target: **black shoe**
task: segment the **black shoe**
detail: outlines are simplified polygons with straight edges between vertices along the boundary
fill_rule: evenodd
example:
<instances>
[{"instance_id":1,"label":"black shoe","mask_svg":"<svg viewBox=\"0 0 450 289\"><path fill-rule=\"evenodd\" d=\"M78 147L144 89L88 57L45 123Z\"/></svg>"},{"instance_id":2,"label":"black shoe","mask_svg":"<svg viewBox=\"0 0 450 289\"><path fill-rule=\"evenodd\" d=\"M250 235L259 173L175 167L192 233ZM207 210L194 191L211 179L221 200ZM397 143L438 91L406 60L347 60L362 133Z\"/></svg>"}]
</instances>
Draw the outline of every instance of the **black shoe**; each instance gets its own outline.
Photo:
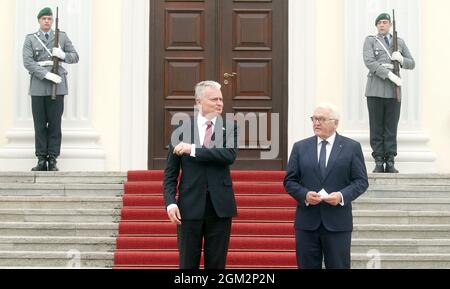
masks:
<instances>
[{"instance_id":1,"label":"black shoe","mask_svg":"<svg viewBox=\"0 0 450 289\"><path fill-rule=\"evenodd\" d=\"M384 162L383 158L375 158L375 163L376 165L374 171L373 169L373 173L385 173Z\"/></svg>"},{"instance_id":2,"label":"black shoe","mask_svg":"<svg viewBox=\"0 0 450 289\"><path fill-rule=\"evenodd\" d=\"M55 171L53 172L59 171L58 167L57 166L57 162L56 157L50 156L48 160L48 171Z\"/></svg>"},{"instance_id":3,"label":"black shoe","mask_svg":"<svg viewBox=\"0 0 450 289\"><path fill-rule=\"evenodd\" d=\"M45 157L38 157L38 162L36 167L32 168L31 172L32 171L36 172L37 171L46 171L48 170L47 163L47 158Z\"/></svg>"},{"instance_id":4,"label":"black shoe","mask_svg":"<svg viewBox=\"0 0 450 289\"><path fill-rule=\"evenodd\" d=\"M385 172L387 173L394 174L398 174L399 172L395 167L395 157L391 156L386 158L386 168Z\"/></svg>"}]
</instances>

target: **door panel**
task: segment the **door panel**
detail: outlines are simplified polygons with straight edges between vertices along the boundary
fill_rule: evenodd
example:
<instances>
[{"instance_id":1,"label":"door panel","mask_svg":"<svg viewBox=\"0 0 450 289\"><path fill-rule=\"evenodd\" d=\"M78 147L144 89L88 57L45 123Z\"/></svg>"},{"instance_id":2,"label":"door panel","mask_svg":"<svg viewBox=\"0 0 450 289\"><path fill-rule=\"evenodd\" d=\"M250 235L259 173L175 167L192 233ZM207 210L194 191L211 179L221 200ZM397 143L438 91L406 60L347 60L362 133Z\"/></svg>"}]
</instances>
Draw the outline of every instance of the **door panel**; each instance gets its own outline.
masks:
<instances>
[{"instance_id":1,"label":"door panel","mask_svg":"<svg viewBox=\"0 0 450 289\"><path fill-rule=\"evenodd\" d=\"M249 119L253 114L257 116L273 113L280 114L279 157L272 160L261 160L261 153L272 149L266 142L258 140L258 136L248 132L249 124L242 123L241 134L247 138L242 141L238 159L233 169L279 170L284 168L287 160L287 0L195 0L187 1L151 0L150 45L150 82L149 169L164 169L167 153L167 145L170 141L171 129L170 123L172 115L178 112L186 112L192 114L195 101L194 85L203 80L215 80L222 83L225 106L224 113L241 113ZM261 135L271 134L269 117L269 129ZM224 77L227 72L232 76Z\"/></svg>"}]
</instances>

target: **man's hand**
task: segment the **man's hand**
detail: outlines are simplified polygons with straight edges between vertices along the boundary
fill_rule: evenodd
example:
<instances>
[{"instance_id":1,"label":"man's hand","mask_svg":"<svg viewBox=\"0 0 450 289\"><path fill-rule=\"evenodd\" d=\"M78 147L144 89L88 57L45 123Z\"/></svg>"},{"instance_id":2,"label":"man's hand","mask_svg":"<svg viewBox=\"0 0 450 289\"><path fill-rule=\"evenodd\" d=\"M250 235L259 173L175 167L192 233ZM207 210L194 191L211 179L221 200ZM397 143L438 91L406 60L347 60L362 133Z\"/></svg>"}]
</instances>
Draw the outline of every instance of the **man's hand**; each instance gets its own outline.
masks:
<instances>
[{"instance_id":1,"label":"man's hand","mask_svg":"<svg viewBox=\"0 0 450 289\"><path fill-rule=\"evenodd\" d=\"M181 156L185 154L190 155L192 150L192 145L184 143L181 143L175 147L174 150L174 154Z\"/></svg>"},{"instance_id":2,"label":"man's hand","mask_svg":"<svg viewBox=\"0 0 450 289\"><path fill-rule=\"evenodd\" d=\"M335 206L337 206L342 203L342 198L340 193L335 192L323 198L322 200L330 205Z\"/></svg>"},{"instance_id":3,"label":"man's hand","mask_svg":"<svg viewBox=\"0 0 450 289\"><path fill-rule=\"evenodd\" d=\"M180 225L181 223L181 215L179 209L180 208L172 208L168 213L169 218L171 222L172 223L176 223L174 224Z\"/></svg>"},{"instance_id":4,"label":"man's hand","mask_svg":"<svg viewBox=\"0 0 450 289\"><path fill-rule=\"evenodd\" d=\"M65 52L60 48L58 47L54 47L56 48L53 48L52 52L53 56L54 56L62 60L65 60L66 56Z\"/></svg>"},{"instance_id":5,"label":"man's hand","mask_svg":"<svg viewBox=\"0 0 450 289\"><path fill-rule=\"evenodd\" d=\"M394 69L394 65L389 63L385 63L381 65L387 69L392 70Z\"/></svg>"},{"instance_id":6,"label":"man's hand","mask_svg":"<svg viewBox=\"0 0 450 289\"><path fill-rule=\"evenodd\" d=\"M392 72L389 72L388 77L390 80L398 86L401 87L403 83L402 79L396 75Z\"/></svg>"},{"instance_id":7,"label":"man's hand","mask_svg":"<svg viewBox=\"0 0 450 289\"><path fill-rule=\"evenodd\" d=\"M46 76L45 74L45 79L49 80L55 83L56 84L58 84L62 82L62 78L58 75L50 72L47 72Z\"/></svg>"},{"instance_id":8,"label":"man's hand","mask_svg":"<svg viewBox=\"0 0 450 289\"><path fill-rule=\"evenodd\" d=\"M320 195L316 192L308 192L306 198L306 202L310 205L314 206L320 204L322 201L322 199Z\"/></svg>"},{"instance_id":9,"label":"man's hand","mask_svg":"<svg viewBox=\"0 0 450 289\"><path fill-rule=\"evenodd\" d=\"M391 59L393 60L391 61L397 61L403 66L404 61L404 57L402 55L399 51L395 51L392 55Z\"/></svg>"}]
</instances>

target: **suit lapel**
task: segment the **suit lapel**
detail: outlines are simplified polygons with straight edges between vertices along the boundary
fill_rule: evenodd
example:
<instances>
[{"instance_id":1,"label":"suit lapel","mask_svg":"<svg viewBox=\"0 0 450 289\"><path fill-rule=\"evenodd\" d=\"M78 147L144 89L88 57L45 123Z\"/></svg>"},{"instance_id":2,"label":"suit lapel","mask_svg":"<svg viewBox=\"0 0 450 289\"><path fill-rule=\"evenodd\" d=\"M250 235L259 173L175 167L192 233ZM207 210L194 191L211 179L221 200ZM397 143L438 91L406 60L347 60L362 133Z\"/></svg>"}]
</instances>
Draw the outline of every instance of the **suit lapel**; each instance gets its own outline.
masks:
<instances>
[{"instance_id":1,"label":"suit lapel","mask_svg":"<svg viewBox=\"0 0 450 289\"><path fill-rule=\"evenodd\" d=\"M329 175L333 168L343 148L342 139L339 134L336 134L336 138L330 155L328 162L325 179L322 181L325 181Z\"/></svg>"}]
</instances>

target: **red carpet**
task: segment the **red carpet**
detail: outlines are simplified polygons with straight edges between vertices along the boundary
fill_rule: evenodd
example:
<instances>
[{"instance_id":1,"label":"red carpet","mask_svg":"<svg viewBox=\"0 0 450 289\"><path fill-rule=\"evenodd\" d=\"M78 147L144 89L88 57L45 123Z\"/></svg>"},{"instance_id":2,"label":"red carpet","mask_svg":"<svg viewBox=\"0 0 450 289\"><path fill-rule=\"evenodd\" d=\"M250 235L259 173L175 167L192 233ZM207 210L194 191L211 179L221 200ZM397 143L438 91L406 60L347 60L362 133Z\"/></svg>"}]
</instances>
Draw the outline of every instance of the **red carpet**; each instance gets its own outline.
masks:
<instances>
[{"instance_id":1,"label":"red carpet","mask_svg":"<svg viewBox=\"0 0 450 289\"><path fill-rule=\"evenodd\" d=\"M293 222L296 203L284 190L283 185L284 172L234 171L232 175L238 208L239 216L233 220L232 234L228 259L227 268L231 269L296 268L295 245ZM115 255L115 269L153 269L178 268L178 254L177 249L176 226L168 221L167 214L164 207L162 182L163 176L163 171L136 171L128 173L128 181L125 185L125 191Z\"/></svg>"}]
</instances>

